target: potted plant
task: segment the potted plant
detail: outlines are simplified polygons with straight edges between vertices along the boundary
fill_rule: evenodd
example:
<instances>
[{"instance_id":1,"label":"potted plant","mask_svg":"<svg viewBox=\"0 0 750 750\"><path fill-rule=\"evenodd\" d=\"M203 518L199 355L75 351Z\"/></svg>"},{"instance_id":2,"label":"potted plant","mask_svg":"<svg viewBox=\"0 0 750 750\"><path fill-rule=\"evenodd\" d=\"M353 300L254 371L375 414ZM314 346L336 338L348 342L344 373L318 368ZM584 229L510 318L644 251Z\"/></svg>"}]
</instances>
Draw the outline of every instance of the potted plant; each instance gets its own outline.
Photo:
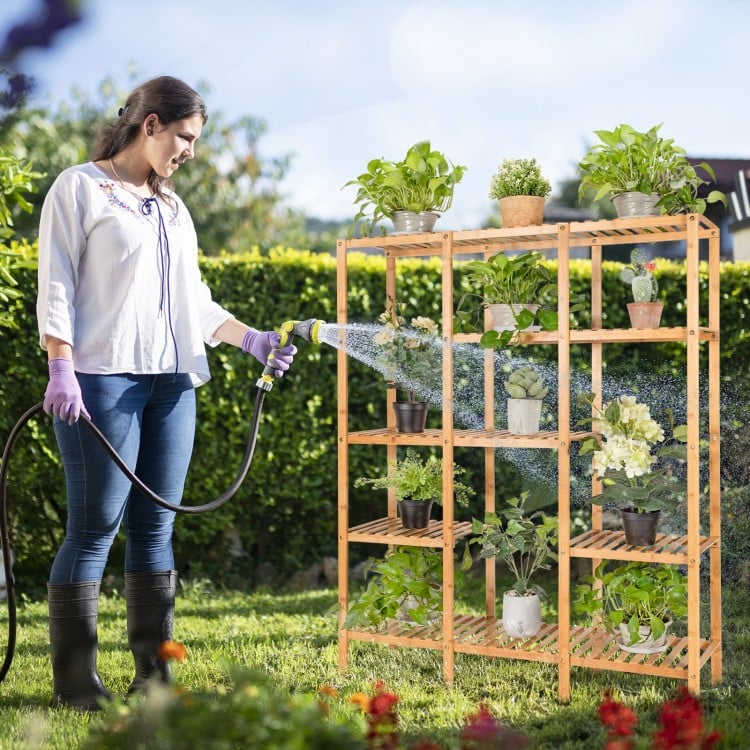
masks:
<instances>
[{"instance_id":1,"label":"potted plant","mask_svg":"<svg viewBox=\"0 0 750 750\"><path fill-rule=\"evenodd\" d=\"M573 608L574 613L587 615L591 619L600 618L605 626L619 633L617 644L622 649L639 653L657 652L666 649L667 631L674 618L687 615L687 579L677 566L635 561L624 562L612 569L606 559L596 567L593 576L587 576L584 583L577 585L574 593Z\"/></svg>"},{"instance_id":2,"label":"potted plant","mask_svg":"<svg viewBox=\"0 0 750 750\"><path fill-rule=\"evenodd\" d=\"M540 510L529 512L529 491L523 491L519 497L509 499L507 507L498 513L486 513L483 521L473 519L472 530L475 535L465 547L462 569L467 570L472 563L469 545L480 545L480 558L485 559L492 557L500 558L514 576L515 581L512 587L503 593L502 626L511 637L533 637L541 627L541 599L546 597L546 593L540 585L531 583L531 579L537 571L550 569L550 563L558 558L554 548L558 538L558 520Z\"/></svg>"},{"instance_id":3,"label":"potted plant","mask_svg":"<svg viewBox=\"0 0 750 750\"><path fill-rule=\"evenodd\" d=\"M455 165L440 152L432 149L430 141L421 141L410 147L401 161L392 161L382 158L373 159L368 164L365 172L346 183L343 187L356 186L358 190L353 203L360 205L354 219L350 235L361 220L361 234L368 236L373 234L378 223L386 217L392 221L397 231L430 231L439 215L451 207L455 185L461 181L467 167ZM385 228L381 226L381 232L385 235Z\"/></svg>"},{"instance_id":4,"label":"potted plant","mask_svg":"<svg viewBox=\"0 0 750 750\"><path fill-rule=\"evenodd\" d=\"M689 212L704 213L707 203L721 202L726 206L726 197L721 191L713 190L704 198L698 198L698 189L716 179L711 166L706 161L694 166L687 157L685 149L659 134L660 124L644 132L638 131L628 124L620 124L613 131L601 130L594 131L601 141L592 146L578 165L581 175L579 199L593 189L595 201L610 195L619 217L685 213ZM704 172L711 180L702 177L697 170Z\"/></svg>"},{"instance_id":5,"label":"potted plant","mask_svg":"<svg viewBox=\"0 0 750 750\"><path fill-rule=\"evenodd\" d=\"M580 455L592 455L592 471L602 479L602 492L591 499L594 504L611 503L618 507L624 528L626 541L631 545L642 546L653 544L661 512L673 513L685 498L685 483L675 475L676 464L686 462L687 425L675 426L673 413L670 409L665 410L671 434L668 438L662 427L651 417L649 407L640 403L632 396L622 395L600 409L594 404L594 394L580 394L577 400L579 406L588 405L594 410L594 416L580 421L579 424L591 423L593 428L604 438L603 442L596 436L587 437L581 444Z\"/></svg>"},{"instance_id":6,"label":"potted plant","mask_svg":"<svg viewBox=\"0 0 750 750\"><path fill-rule=\"evenodd\" d=\"M649 261L645 252L641 248L637 247L631 251L631 265L623 267L620 272L620 279L631 287L633 302L628 303L627 307L632 327L640 329L649 328L658 328L660 323L664 303L657 301L658 283L652 272L657 268L655 262Z\"/></svg>"},{"instance_id":7,"label":"potted plant","mask_svg":"<svg viewBox=\"0 0 750 750\"><path fill-rule=\"evenodd\" d=\"M539 432L542 401L549 389L544 384L541 374L535 369L529 366L523 366L513 369L504 382L504 387L509 397L507 401L507 413L508 429L512 434L527 435Z\"/></svg>"},{"instance_id":8,"label":"potted plant","mask_svg":"<svg viewBox=\"0 0 750 750\"><path fill-rule=\"evenodd\" d=\"M491 180L488 197L498 199L503 227L507 228L538 225L542 224L545 198L551 193L551 184L542 174L536 159L507 158L501 163Z\"/></svg>"},{"instance_id":9,"label":"potted plant","mask_svg":"<svg viewBox=\"0 0 750 750\"><path fill-rule=\"evenodd\" d=\"M406 627L436 623L443 608L443 564L442 551L428 548L400 546L388 551L383 559L372 559L368 573L371 577L364 591L350 606L343 624L343 628L369 627L377 630L384 622L397 619ZM462 578L459 569L455 581L456 591L461 590Z\"/></svg>"},{"instance_id":10,"label":"potted plant","mask_svg":"<svg viewBox=\"0 0 750 750\"><path fill-rule=\"evenodd\" d=\"M355 487L370 486L374 489L394 489L403 526L407 528L427 528L433 503L442 504L443 482L443 459L432 455L424 460L414 448L407 448L405 458L390 463L389 470L385 476L369 477L360 477L355 480ZM469 499L475 492L472 488L460 482L454 481L454 500L460 506L467 506ZM454 478L465 473L465 469L454 464L453 471Z\"/></svg>"},{"instance_id":11,"label":"potted plant","mask_svg":"<svg viewBox=\"0 0 750 750\"><path fill-rule=\"evenodd\" d=\"M558 321L556 309L545 309L545 305L552 305L557 295L557 280L544 263L542 253L535 251L525 251L517 254L498 253L485 260L468 261L462 266L468 282L481 290L480 294L472 293L463 295L457 304L457 326L467 327L478 309L489 308L493 318L493 329L485 332L480 340L481 346L502 348L510 342L516 332L530 329L536 320L546 330L556 330ZM462 309L469 299L479 297L482 301L471 309Z\"/></svg>"},{"instance_id":12,"label":"potted plant","mask_svg":"<svg viewBox=\"0 0 750 750\"><path fill-rule=\"evenodd\" d=\"M396 427L399 432L424 432L430 400L420 400L425 396L435 393L440 388L442 360L442 341L437 323L429 317L421 316L412 318L409 328L403 315L404 304L390 299L389 304L378 320L382 327L373 337L373 342L377 347L375 365L389 384L406 392L408 401L394 401L393 406L396 416Z\"/></svg>"}]
</instances>

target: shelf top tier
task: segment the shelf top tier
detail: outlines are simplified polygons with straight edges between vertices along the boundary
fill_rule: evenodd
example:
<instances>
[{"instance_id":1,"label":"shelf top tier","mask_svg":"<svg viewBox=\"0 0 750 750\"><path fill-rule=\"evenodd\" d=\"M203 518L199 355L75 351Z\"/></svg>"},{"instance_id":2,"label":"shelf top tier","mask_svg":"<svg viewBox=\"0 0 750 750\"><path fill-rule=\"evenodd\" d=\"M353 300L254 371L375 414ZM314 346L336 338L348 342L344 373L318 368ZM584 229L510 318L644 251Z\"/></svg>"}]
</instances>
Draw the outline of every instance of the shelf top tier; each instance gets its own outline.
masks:
<instances>
[{"instance_id":1,"label":"shelf top tier","mask_svg":"<svg viewBox=\"0 0 750 750\"><path fill-rule=\"evenodd\" d=\"M534 248L539 249L554 249L559 246L561 233L566 233L569 247L589 247L595 245L608 245L678 241L684 239L688 230L696 226L698 239L718 237L718 227L701 214L680 214L672 216L660 216L550 224L519 228L449 231L418 234L391 234L380 237L369 237L338 241L339 248L344 245L350 249L363 248L380 248L388 254L409 255L424 255L440 253L445 240L449 238L453 254L461 254Z\"/></svg>"}]
</instances>

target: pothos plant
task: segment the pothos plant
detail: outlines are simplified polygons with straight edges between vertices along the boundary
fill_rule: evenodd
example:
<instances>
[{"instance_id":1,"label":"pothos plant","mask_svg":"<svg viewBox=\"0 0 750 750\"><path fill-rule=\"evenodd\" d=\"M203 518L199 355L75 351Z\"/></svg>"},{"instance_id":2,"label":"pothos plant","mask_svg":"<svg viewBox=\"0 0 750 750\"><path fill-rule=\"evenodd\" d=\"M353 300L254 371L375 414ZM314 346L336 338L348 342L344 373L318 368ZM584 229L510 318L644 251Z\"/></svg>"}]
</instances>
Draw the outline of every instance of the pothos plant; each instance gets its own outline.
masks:
<instances>
[{"instance_id":1,"label":"pothos plant","mask_svg":"<svg viewBox=\"0 0 750 750\"><path fill-rule=\"evenodd\" d=\"M687 579L676 566L637 561L631 561L612 567L609 560L598 565L592 576L587 576L584 583L578 584L574 593L573 612L591 617L600 616L607 627L615 629L624 624L627 628L631 645L639 641L639 628L643 626L650 628L652 636L657 640L664 634L667 622L674 618L687 615Z\"/></svg>"},{"instance_id":2,"label":"pothos plant","mask_svg":"<svg viewBox=\"0 0 750 750\"><path fill-rule=\"evenodd\" d=\"M354 186L358 188L354 201L359 207L350 230L351 235L359 222L363 236L372 235L379 223L385 218L390 218L395 211L409 211L417 213L428 211L444 212L451 206L455 187L461 180L466 170L465 166L454 165L443 153L432 148L429 140L418 142L409 148L402 160L394 161L383 158L376 158L368 162L366 170L357 177L345 183L343 187ZM385 234L385 228L381 226L381 232Z\"/></svg>"},{"instance_id":3,"label":"pothos plant","mask_svg":"<svg viewBox=\"0 0 750 750\"><path fill-rule=\"evenodd\" d=\"M371 567L367 570L370 578L365 590L350 605L344 623L344 628L367 627L376 629L385 622L400 615L405 626L424 625L429 623L435 614L443 611L443 560L441 550L405 546L392 548L382 559L371 559ZM455 580L456 592L461 589L464 580L459 570Z\"/></svg>"},{"instance_id":4,"label":"pothos plant","mask_svg":"<svg viewBox=\"0 0 750 750\"><path fill-rule=\"evenodd\" d=\"M491 304L507 304L512 306L531 305L541 305L536 312L520 307L514 313L516 325L514 330L498 331L485 331L480 340L480 344L487 348L507 346L517 331L527 328L537 320L544 330L556 330L558 325L557 309L550 309L557 296L557 281L554 275L544 263L542 254L535 251L527 251L516 254L497 253L486 260L467 261L462 267L466 280L480 291L466 292L459 298L454 319L455 332L475 331L477 312Z\"/></svg>"},{"instance_id":5,"label":"pothos plant","mask_svg":"<svg viewBox=\"0 0 750 750\"><path fill-rule=\"evenodd\" d=\"M693 166L688 158L685 149L659 134L660 124L642 132L623 122L612 130L594 130L600 141L592 146L578 165L581 175L578 195L581 199L590 191L595 191L593 200L597 201L604 197L624 192L640 192L648 195L656 194L660 197L657 204L665 215L690 212L704 213L708 203L722 202L726 206L726 197L721 191L711 190L705 198L698 197L698 189L716 179L714 171L706 161ZM709 179L700 175L698 170L704 173Z\"/></svg>"}]
</instances>

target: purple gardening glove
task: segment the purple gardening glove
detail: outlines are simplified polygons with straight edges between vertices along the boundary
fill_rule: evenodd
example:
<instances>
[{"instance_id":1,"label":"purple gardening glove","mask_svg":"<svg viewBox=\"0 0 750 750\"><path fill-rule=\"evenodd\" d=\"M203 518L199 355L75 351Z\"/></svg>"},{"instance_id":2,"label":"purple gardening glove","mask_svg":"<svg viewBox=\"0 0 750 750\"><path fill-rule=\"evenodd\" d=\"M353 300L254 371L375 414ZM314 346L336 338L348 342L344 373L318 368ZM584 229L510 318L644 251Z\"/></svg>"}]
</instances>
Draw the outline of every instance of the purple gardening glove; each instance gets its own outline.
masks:
<instances>
[{"instance_id":1,"label":"purple gardening glove","mask_svg":"<svg viewBox=\"0 0 750 750\"><path fill-rule=\"evenodd\" d=\"M278 348L280 343L280 335L274 331L260 332L251 328L245 335L241 346L242 350L254 356L261 364L275 367L274 375L280 378L289 368L297 351L296 346L290 344L282 348Z\"/></svg>"},{"instance_id":2,"label":"purple gardening glove","mask_svg":"<svg viewBox=\"0 0 750 750\"><path fill-rule=\"evenodd\" d=\"M74 368L72 360L64 358L53 358L48 361L49 375L50 379L44 397L43 408L46 413L55 415L66 421L71 425L75 423L82 413L86 418L90 418L83 402L80 386L75 375Z\"/></svg>"}]
</instances>

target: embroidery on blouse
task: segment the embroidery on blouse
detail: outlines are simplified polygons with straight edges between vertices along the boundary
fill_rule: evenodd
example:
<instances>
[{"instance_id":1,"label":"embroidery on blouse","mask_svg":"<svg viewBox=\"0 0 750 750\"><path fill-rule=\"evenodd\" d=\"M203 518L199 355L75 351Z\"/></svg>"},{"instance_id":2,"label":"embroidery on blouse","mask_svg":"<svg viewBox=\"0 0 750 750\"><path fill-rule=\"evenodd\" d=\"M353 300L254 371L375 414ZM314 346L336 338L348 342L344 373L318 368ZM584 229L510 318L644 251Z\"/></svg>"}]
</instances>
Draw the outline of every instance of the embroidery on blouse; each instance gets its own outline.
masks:
<instances>
[{"instance_id":1,"label":"embroidery on blouse","mask_svg":"<svg viewBox=\"0 0 750 750\"><path fill-rule=\"evenodd\" d=\"M103 190L106 195L110 205L120 208L138 218L139 214L130 206L125 203L116 195L114 183L109 182L100 182L99 186Z\"/></svg>"},{"instance_id":2,"label":"embroidery on blouse","mask_svg":"<svg viewBox=\"0 0 750 750\"><path fill-rule=\"evenodd\" d=\"M124 210L139 219L143 216L150 215L136 210L119 198L116 193L114 183L107 181L102 181L99 185L107 197L108 202L113 206ZM170 205L166 223L172 227L177 227L182 225L175 210Z\"/></svg>"}]
</instances>

